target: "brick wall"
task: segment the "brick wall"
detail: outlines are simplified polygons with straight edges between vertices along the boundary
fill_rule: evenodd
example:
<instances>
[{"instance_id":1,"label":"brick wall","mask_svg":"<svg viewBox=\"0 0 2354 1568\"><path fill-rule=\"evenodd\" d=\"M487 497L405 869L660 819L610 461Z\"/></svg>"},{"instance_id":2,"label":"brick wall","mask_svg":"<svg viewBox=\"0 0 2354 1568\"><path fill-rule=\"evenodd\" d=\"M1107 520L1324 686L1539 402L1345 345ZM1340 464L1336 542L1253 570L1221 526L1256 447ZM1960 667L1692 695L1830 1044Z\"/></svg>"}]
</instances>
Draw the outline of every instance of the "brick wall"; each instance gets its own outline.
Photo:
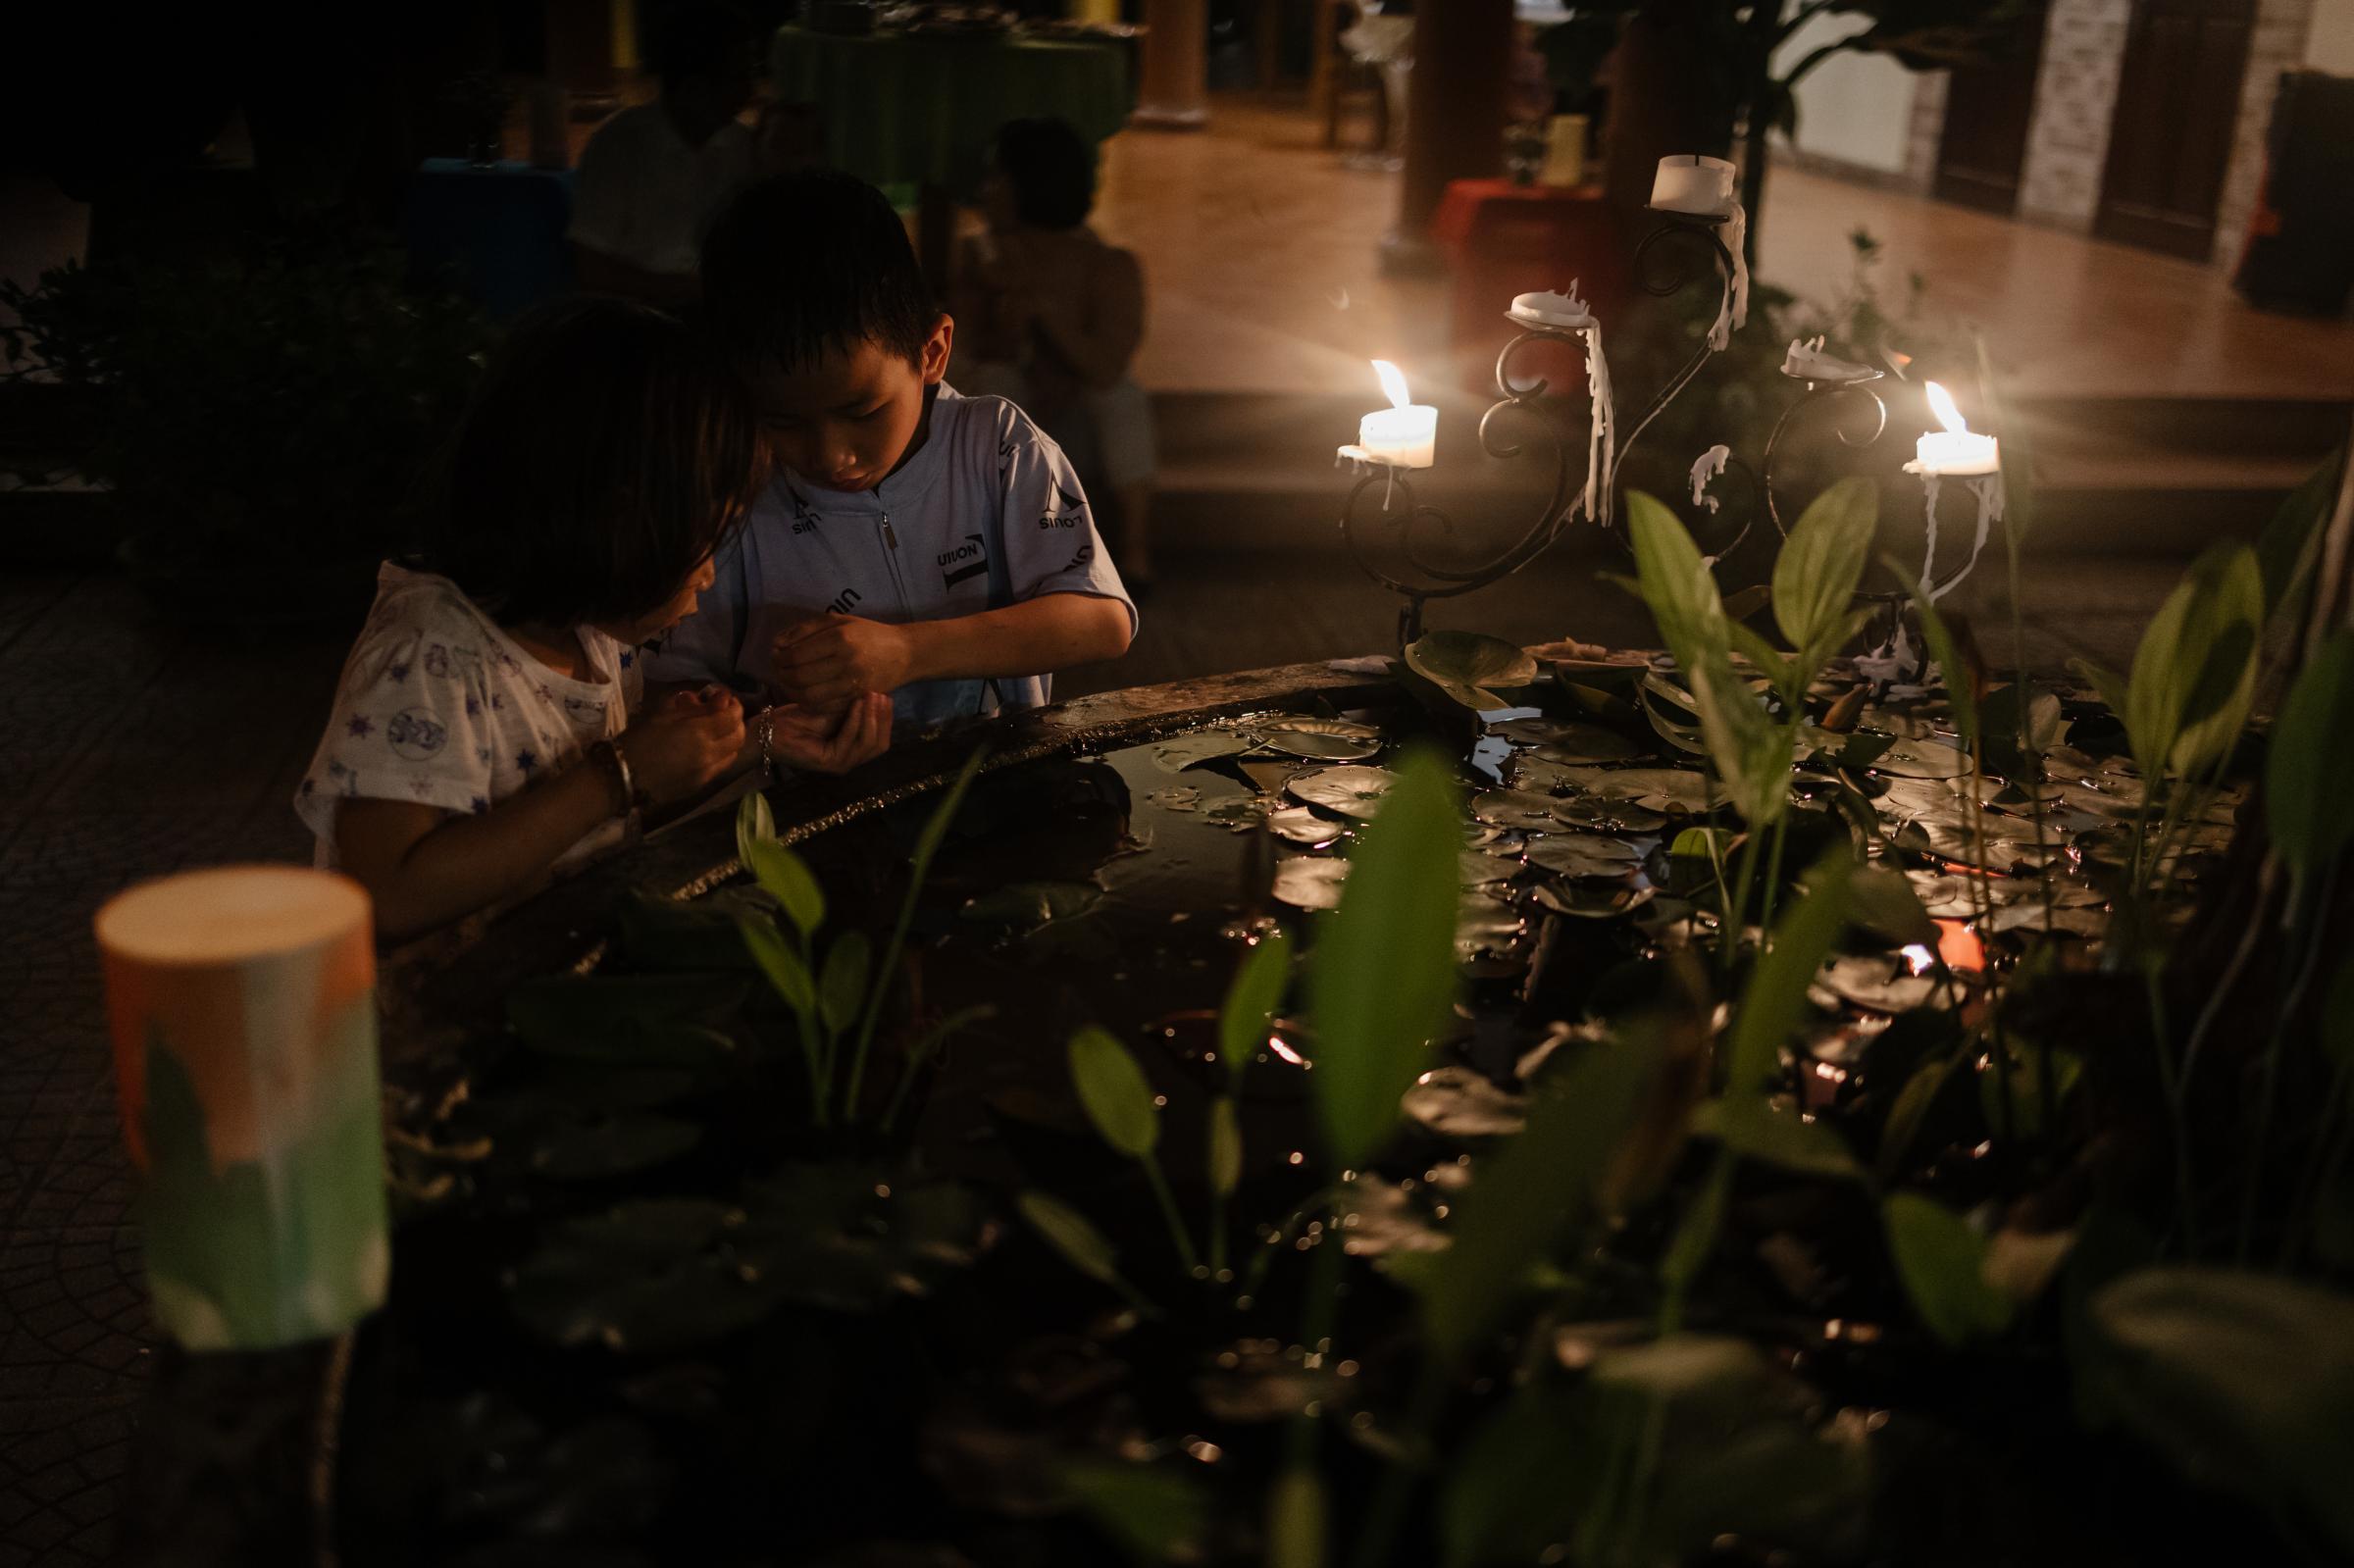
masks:
<instances>
[{"instance_id":1,"label":"brick wall","mask_svg":"<svg viewBox=\"0 0 2354 1568\"><path fill-rule=\"evenodd\" d=\"M2235 129L2233 149L2219 202L2214 260L2224 266L2235 265L2261 182L2264 159L2264 140L2281 73L2301 68L2313 20L2314 0L2259 0Z\"/></svg>"},{"instance_id":2,"label":"brick wall","mask_svg":"<svg viewBox=\"0 0 2354 1568\"><path fill-rule=\"evenodd\" d=\"M2021 182L2020 212L2024 217L2073 228L2089 229L2096 211L2132 8L2131 0L2055 0L2050 9Z\"/></svg>"}]
</instances>

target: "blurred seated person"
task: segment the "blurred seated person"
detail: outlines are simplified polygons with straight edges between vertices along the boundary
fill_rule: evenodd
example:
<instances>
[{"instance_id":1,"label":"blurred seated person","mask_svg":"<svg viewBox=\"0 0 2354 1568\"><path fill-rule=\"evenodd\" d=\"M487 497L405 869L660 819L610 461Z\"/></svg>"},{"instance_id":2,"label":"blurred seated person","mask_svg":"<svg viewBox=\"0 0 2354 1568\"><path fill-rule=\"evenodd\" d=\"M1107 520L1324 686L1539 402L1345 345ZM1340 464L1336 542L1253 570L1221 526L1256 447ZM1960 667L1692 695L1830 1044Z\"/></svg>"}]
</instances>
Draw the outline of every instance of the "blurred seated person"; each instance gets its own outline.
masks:
<instances>
[{"instance_id":1,"label":"blurred seated person","mask_svg":"<svg viewBox=\"0 0 2354 1568\"><path fill-rule=\"evenodd\" d=\"M1095 202L1096 161L1092 145L1058 118L1016 120L1001 127L981 194L986 232L967 239L956 256L951 299L962 362L951 377L965 395L1001 395L1015 402L1065 450L1089 495L1110 500L1110 542L1132 591L1150 582L1149 507L1156 460L1150 401L1129 374L1147 320L1144 277L1134 253L1105 243L1085 222Z\"/></svg>"},{"instance_id":2,"label":"blurred seated person","mask_svg":"<svg viewBox=\"0 0 2354 1568\"><path fill-rule=\"evenodd\" d=\"M667 9L650 41L649 56L661 83L658 101L622 110L606 121L588 140L579 165L571 228L579 284L582 290L675 306L693 298L699 243L708 222L727 197L764 171L760 136L738 121L755 93L753 30L744 16L713 0L683 0Z\"/></svg>"}]
</instances>

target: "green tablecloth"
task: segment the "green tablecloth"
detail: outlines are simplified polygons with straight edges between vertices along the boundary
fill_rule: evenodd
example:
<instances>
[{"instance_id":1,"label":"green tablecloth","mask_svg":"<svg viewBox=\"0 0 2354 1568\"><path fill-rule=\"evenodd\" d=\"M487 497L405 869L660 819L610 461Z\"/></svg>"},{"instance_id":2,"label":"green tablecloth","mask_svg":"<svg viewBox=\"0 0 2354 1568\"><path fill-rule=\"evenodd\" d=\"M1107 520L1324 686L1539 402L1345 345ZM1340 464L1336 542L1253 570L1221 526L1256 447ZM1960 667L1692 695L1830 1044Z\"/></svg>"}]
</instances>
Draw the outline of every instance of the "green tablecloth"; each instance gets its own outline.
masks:
<instances>
[{"instance_id":1,"label":"green tablecloth","mask_svg":"<svg viewBox=\"0 0 2354 1568\"><path fill-rule=\"evenodd\" d=\"M997 128L1010 119L1058 115L1091 142L1100 142L1122 128L1134 104L1125 54L1116 44L1035 40L1003 36L835 35L786 25L775 36L771 57L772 77L780 100L819 106L830 162L878 185L917 182L967 194L979 183Z\"/></svg>"}]
</instances>

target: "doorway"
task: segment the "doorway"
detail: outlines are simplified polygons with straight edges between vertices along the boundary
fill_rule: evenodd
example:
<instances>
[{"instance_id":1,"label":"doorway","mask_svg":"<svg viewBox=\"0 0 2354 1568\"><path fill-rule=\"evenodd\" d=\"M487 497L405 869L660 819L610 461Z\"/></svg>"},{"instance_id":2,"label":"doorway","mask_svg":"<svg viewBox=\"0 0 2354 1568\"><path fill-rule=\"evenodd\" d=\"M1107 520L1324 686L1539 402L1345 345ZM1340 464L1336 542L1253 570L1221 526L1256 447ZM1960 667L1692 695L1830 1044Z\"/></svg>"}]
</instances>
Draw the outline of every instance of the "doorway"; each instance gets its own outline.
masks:
<instances>
[{"instance_id":1,"label":"doorway","mask_svg":"<svg viewBox=\"0 0 2354 1568\"><path fill-rule=\"evenodd\" d=\"M2125 52L2095 230L2102 237L2204 261L2213 254L2217 210L2232 147L2255 17L2255 0L2137 0Z\"/></svg>"},{"instance_id":2,"label":"doorway","mask_svg":"<svg viewBox=\"0 0 2354 1568\"><path fill-rule=\"evenodd\" d=\"M1996 58L1951 72L1933 187L1936 198L2006 215L2016 213L2040 70L2047 16L2039 3L2021 16L2010 38Z\"/></svg>"}]
</instances>

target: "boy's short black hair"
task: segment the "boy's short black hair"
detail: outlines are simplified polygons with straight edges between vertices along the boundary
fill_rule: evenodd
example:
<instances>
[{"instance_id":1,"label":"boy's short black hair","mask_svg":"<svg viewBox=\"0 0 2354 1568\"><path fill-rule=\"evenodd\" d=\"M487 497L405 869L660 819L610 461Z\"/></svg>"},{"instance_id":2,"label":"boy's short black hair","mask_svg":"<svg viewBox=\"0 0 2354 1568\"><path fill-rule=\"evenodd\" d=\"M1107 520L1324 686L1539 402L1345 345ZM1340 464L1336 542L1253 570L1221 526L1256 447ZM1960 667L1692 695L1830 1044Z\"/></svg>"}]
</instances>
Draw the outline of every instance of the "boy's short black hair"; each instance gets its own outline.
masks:
<instances>
[{"instance_id":1,"label":"boy's short black hair","mask_svg":"<svg viewBox=\"0 0 2354 1568\"><path fill-rule=\"evenodd\" d=\"M753 72L754 27L750 18L737 7L718 0L671 0L652 17L646 29L646 62L667 87L692 80Z\"/></svg>"},{"instance_id":2,"label":"boy's short black hair","mask_svg":"<svg viewBox=\"0 0 2354 1568\"><path fill-rule=\"evenodd\" d=\"M1009 121L999 129L994 160L1011 187L1016 213L1024 224L1046 230L1068 230L1082 223L1093 209L1096 192L1096 156L1093 147L1067 123L1057 118L1044 117Z\"/></svg>"},{"instance_id":3,"label":"boy's short black hair","mask_svg":"<svg viewBox=\"0 0 2354 1568\"><path fill-rule=\"evenodd\" d=\"M501 624L567 626L634 620L661 607L742 522L765 477L765 446L749 395L684 325L651 309L615 299L580 297L539 308L516 323L492 360L451 449L445 497L427 541L426 564L452 581Z\"/></svg>"},{"instance_id":4,"label":"boy's short black hair","mask_svg":"<svg viewBox=\"0 0 2354 1568\"><path fill-rule=\"evenodd\" d=\"M705 322L723 351L744 371L801 368L831 353L847 354L869 339L919 367L924 346L939 321L940 311L897 214L881 192L858 178L836 171L814 170L774 176L741 190L718 214L702 242L700 276Z\"/></svg>"}]
</instances>

